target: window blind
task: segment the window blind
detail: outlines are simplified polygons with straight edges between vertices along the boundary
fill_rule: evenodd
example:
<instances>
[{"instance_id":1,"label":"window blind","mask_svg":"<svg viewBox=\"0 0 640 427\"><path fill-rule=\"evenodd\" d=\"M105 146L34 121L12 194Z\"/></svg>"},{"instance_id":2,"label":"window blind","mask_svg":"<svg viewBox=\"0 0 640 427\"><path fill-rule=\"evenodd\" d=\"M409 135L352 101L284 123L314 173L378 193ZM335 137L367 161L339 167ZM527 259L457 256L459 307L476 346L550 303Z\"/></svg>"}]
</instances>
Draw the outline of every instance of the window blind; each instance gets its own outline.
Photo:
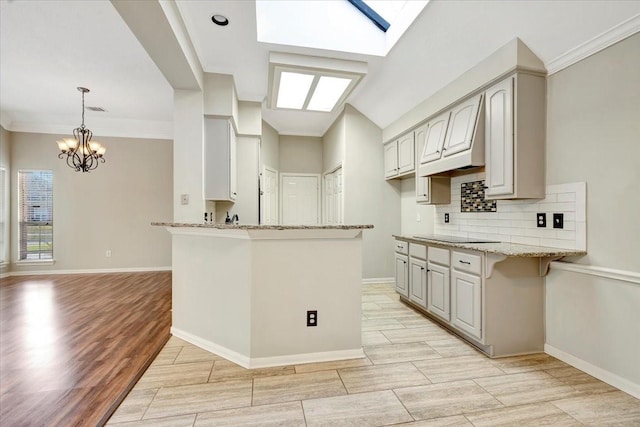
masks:
<instances>
[{"instance_id":1,"label":"window blind","mask_svg":"<svg viewBox=\"0 0 640 427\"><path fill-rule=\"evenodd\" d=\"M18 171L19 198L20 255L20 260L42 260L53 259L53 178L52 171Z\"/></svg>"}]
</instances>

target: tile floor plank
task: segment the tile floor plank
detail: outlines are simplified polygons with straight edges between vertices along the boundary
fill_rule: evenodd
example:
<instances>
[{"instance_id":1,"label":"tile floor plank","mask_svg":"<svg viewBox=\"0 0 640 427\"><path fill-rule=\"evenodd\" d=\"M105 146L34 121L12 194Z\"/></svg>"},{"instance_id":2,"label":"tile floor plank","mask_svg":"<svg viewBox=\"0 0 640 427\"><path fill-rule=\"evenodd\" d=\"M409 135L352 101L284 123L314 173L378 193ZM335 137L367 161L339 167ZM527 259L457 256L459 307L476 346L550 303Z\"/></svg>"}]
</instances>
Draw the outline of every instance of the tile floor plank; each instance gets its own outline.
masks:
<instances>
[{"instance_id":1,"label":"tile floor plank","mask_svg":"<svg viewBox=\"0 0 640 427\"><path fill-rule=\"evenodd\" d=\"M332 370L281 376L267 377L254 379L253 398L253 404L258 405L333 396L343 395L347 393L336 370Z\"/></svg>"},{"instance_id":2,"label":"tile floor plank","mask_svg":"<svg viewBox=\"0 0 640 427\"><path fill-rule=\"evenodd\" d=\"M304 427L306 424L301 402L289 402L276 404L256 406L205 413L198 414L194 427L250 426L263 427L275 426L282 427Z\"/></svg>"}]
</instances>

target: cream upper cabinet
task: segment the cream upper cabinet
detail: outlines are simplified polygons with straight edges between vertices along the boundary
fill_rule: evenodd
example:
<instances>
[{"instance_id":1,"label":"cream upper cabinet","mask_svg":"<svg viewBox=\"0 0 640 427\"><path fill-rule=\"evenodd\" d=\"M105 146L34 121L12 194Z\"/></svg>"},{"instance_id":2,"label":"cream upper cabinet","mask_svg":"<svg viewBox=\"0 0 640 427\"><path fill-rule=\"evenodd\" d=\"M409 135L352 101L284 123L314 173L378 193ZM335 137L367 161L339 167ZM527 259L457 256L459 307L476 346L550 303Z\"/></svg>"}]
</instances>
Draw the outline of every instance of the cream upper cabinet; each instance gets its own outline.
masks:
<instances>
[{"instance_id":1,"label":"cream upper cabinet","mask_svg":"<svg viewBox=\"0 0 640 427\"><path fill-rule=\"evenodd\" d=\"M513 147L513 78L509 78L486 90L486 101L485 118L486 122L485 149L486 176L485 181L487 187L486 192L487 196L509 195L513 194L514 187L513 182L514 168Z\"/></svg>"},{"instance_id":2,"label":"cream upper cabinet","mask_svg":"<svg viewBox=\"0 0 640 427\"><path fill-rule=\"evenodd\" d=\"M450 177L420 177L417 169L416 171L416 203L425 204L446 204L450 203ZM429 124L427 123L419 127L414 131L416 151L418 153L422 153L425 145Z\"/></svg>"},{"instance_id":3,"label":"cream upper cabinet","mask_svg":"<svg viewBox=\"0 0 640 427\"><path fill-rule=\"evenodd\" d=\"M450 113L449 111L433 119L416 130L416 141L421 140L423 148L421 152L420 163L422 164L437 160L441 158L442 151L449 121Z\"/></svg>"},{"instance_id":4,"label":"cream upper cabinet","mask_svg":"<svg viewBox=\"0 0 640 427\"><path fill-rule=\"evenodd\" d=\"M467 150L471 147L473 137L478 118L478 112L480 108L482 99L482 95L478 95L470 99L457 105L451 112L451 116L449 122L443 149L443 156L449 156L462 151Z\"/></svg>"},{"instance_id":5,"label":"cream upper cabinet","mask_svg":"<svg viewBox=\"0 0 640 427\"><path fill-rule=\"evenodd\" d=\"M546 85L544 77L526 74L517 74L498 83L486 90L485 95L485 159L486 185L485 198L493 199L545 198L545 129L546 101L545 97Z\"/></svg>"},{"instance_id":6,"label":"cream upper cabinet","mask_svg":"<svg viewBox=\"0 0 640 427\"><path fill-rule=\"evenodd\" d=\"M413 131L401 136L396 140L388 142L384 146L385 178L389 179L399 177L404 177L415 170L415 154L414 133Z\"/></svg>"},{"instance_id":7,"label":"cream upper cabinet","mask_svg":"<svg viewBox=\"0 0 640 427\"><path fill-rule=\"evenodd\" d=\"M384 156L385 174L385 178L389 178L398 175L398 146L397 141L393 141L384 145Z\"/></svg>"},{"instance_id":8,"label":"cream upper cabinet","mask_svg":"<svg viewBox=\"0 0 640 427\"><path fill-rule=\"evenodd\" d=\"M415 156L414 135L413 131L401 137L397 142L398 146L398 173L401 174L413 171L415 170Z\"/></svg>"},{"instance_id":9,"label":"cream upper cabinet","mask_svg":"<svg viewBox=\"0 0 640 427\"><path fill-rule=\"evenodd\" d=\"M235 201L237 196L236 135L231 121L227 119L215 118L205 118L204 168L204 195L206 200L229 201Z\"/></svg>"}]
</instances>

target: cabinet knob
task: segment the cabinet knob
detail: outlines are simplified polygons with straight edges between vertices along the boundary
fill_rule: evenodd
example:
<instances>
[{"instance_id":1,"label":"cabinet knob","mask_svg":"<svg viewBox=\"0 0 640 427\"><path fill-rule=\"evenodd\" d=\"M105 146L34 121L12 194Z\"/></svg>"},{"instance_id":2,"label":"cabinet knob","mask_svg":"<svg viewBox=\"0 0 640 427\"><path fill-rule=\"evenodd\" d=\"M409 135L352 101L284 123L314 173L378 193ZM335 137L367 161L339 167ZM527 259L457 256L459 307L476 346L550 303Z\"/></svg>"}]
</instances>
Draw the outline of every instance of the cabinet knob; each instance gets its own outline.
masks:
<instances>
[{"instance_id":1,"label":"cabinet knob","mask_svg":"<svg viewBox=\"0 0 640 427\"><path fill-rule=\"evenodd\" d=\"M421 268L420 266L421 270L425 270L425 268L421 266Z\"/></svg>"},{"instance_id":2,"label":"cabinet knob","mask_svg":"<svg viewBox=\"0 0 640 427\"><path fill-rule=\"evenodd\" d=\"M402 249L403 247L404 246L399 244L398 243L397 248Z\"/></svg>"}]
</instances>

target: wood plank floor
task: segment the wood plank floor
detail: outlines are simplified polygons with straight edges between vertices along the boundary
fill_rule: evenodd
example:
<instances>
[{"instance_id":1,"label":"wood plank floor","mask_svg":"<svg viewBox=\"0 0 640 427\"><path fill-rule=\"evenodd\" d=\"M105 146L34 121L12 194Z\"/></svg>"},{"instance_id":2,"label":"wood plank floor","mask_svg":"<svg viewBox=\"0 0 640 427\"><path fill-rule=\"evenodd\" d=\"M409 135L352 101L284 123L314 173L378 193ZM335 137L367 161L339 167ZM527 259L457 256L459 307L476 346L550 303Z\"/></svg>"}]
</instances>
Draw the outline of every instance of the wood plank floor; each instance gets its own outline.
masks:
<instances>
[{"instance_id":1,"label":"wood plank floor","mask_svg":"<svg viewBox=\"0 0 640 427\"><path fill-rule=\"evenodd\" d=\"M91 426L104 424L169 338L171 318L171 272L166 272L116 274L29 276L16 276L0 280L0 424L8 426Z\"/></svg>"}]
</instances>

